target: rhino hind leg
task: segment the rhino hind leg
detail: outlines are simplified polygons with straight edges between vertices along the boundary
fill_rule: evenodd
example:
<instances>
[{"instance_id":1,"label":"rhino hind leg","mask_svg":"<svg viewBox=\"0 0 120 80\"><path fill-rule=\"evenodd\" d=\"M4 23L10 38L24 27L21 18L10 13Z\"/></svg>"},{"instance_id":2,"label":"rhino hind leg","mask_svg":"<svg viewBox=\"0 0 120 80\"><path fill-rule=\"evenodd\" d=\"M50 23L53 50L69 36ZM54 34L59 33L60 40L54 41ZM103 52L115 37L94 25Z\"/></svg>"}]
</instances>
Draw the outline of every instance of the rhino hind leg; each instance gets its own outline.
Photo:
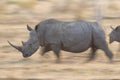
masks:
<instances>
[{"instance_id":1,"label":"rhino hind leg","mask_svg":"<svg viewBox=\"0 0 120 80\"><path fill-rule=\"evenodd\" d=\"M101 44L103 45L99 46L99 49L103 50L105 53L105 54L108 58L110 62L112 62L113 54L109 48L106 41L104 40L103 44L102 42Z\"/></svg>"},{"instance_id":2,"label":"rhino hind leg","mask_svg":"<svg viewBox=\"0 0 120 80\"><path fill-rule=\"evenodd\" d=\"M113 55L109 48L108 47L108 46L104 49L103 50L108 58L109 58L110 62L112 62Z\"/></svg>"},{"instance_id":3,"label":"rhino hind leg","mask_svg":"<svg viewBox=\"0 0 120 80\"><path fill-rule=\"evenodd\" d=\"M88 62L94 60L96 55L97 48L94 46L93 47L92 45L91 52L87 61Z\"/></svg>"},{"instance_id":4,"label":"rhino hind leg","mask_svg":"<svg viewBox=\"0 0 120 80\"><path fill-rule=\"evenodd\" d=\"M60 63L60 45L51 45L51 48L55 55L56 55L57 59L56 58L56 63Z\"/></svg>"},{"instance_id":5,"label":"rhino hind leg","mask_svg":"<svg viewBox=\"0 0 120 80\"><path fill-rule=\"evenodd\" d=\"M112 62L113 54L110 50L107 44L105 37L106 36L101 33L97 34L99 33L94 33L93 36L93 44L98 48L96 49L100 49L104 51L106 56L108 57L110 62Z\"/></svg>"}]
</instances>

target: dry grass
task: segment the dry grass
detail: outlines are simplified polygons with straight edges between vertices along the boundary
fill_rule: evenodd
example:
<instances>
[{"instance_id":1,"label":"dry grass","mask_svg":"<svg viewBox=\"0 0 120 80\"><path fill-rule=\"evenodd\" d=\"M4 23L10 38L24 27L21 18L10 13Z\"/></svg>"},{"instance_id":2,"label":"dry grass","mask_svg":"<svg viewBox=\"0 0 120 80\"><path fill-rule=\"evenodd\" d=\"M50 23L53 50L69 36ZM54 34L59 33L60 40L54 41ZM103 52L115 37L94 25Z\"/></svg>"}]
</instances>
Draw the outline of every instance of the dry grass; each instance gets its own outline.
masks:
<instances>
[{"instance_id":1,"label":"dry grass","mask_svg":"<svg viewBox=\"0 0 120 80\"><path fill-rule=\"evenodd\" d=\"M87 58L89 51L90 50L83 52L81 55L80 53L76 54L62 51L61 58L62 63L58 64L55 63L55 57L53 53L51 52L47 53L45 56L41 57L39 54L39 50L33 55L30 57L26 59L23 58L21 53L11 47L7 42L7 40L8 40L17 45L21 45L21 41L23 41L27 40L28 34L28 32L25 27L26 23L29 24L28 22L33 22L37 23L40 19L53 17L59 19L64 19L68 20L86 16L90 15L90 17L93 13L93 11L91 8L85 9L86 8L77 7L78 4L79 6L79 2L75 2L75 3L71 2L71 5L68 6L72 7L64 10L67 10L69 14L63 12L63 11L58 14L58 11L64 8L65 8L57 2L53 2L56 0L53 0L49 3L44 3L48 5L45 5L39 2L39 4L35 2L37 1L31 0L26 2L22 1L17 1L9 0L7 4L1 3L2 7L3 8L0 8L0 19L0 23L4 23L7 25L4 25L0 24L0 80L84 80L82 79L91 80L97 79L110 80L115 80L113 79L119 80L120 78L120 55L118 51L118 43L114 42L113 44L109 45L110 48L114 54L114 63L110 64L107 58L103 52L99 50L97 53L97 56L95 60L89 63L84 63L84 62ZM107 42L108 40L108 35L111 31L109 27L111 25L114 27L119 24L120 24L120 20L106 20L102 21L103 30L105 30L107 37ZM119 6L119 4L115 5L111 4L108 9L104 12L105 16L108 15L115 16L119 15L119 7L113 7L115 6ZM7 10L11 4L13 4L17 6L12 6L10 7L17 9L12 11ZM14 25L10 25L7 23L11 23L12 22L17 22L23 24L21 25L18 24ZM34 8L37 5L42 5L37 7L35 8L38 12L34 12ZM41 12L48 15L40 15L39 11ZM33 13L29 13L28 7ZM19 15L22 14L22 10L25 15ZM24 12L24 8L26 8L26 12ZM18 9L14 8L16 7L20 7ZM58 9L57 12L53 10ZM34 13L39 13L39 15L37 15ZM63 2L65 0L63 0L59 2ZM36 0L39 1L43 1L41 0ZM29 14L33 14L35 15L31 15ZM7 15L4 14L7 13ZM25 23L25 24L22 23L26 22ZM56 7L55 9L53 8ZM47 10L50 9L52 10Z\"/></svg>"}]
</instances>

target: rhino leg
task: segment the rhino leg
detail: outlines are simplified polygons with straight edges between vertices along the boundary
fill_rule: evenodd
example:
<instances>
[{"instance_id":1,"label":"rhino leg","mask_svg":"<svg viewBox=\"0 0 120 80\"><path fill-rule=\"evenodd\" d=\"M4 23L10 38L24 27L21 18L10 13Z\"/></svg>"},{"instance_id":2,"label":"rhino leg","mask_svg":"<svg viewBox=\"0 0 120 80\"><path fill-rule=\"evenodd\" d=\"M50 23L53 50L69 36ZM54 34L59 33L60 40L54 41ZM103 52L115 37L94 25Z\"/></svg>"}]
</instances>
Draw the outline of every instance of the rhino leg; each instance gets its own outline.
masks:
<instances>
[{"instance_id":1,"label":"rhino leg","mask_svg":"<svg viewBox=\"0 0 120 80\"><path fill-rule=\"evenodd\" d=\"M60 54L59 56L60 52L60 45L51 45L51 48L56 56L57 57L56 62L56 63L60 63Z\"/></svg>"},{"instance_id":2,"label":"rhino leg","mask_svg":"<svg viewBox=\"0 0 120 80\"><path fill-rule=\"evenodd\" d=\"M109 48L107 47L103 49L103 50L108 58L109 58L110 62L112 62L113 55Z\"/></svg>"},{"instance_id":3,"label":"rhino leg","mask_svg":"<svg viewBox=\"0 0 120 80\"><path fill-rule=\"evenodd\" d=\"M41 54L43 57L45 53L51 50L49 46L44 46L46 47L42 47L41 50L40 54Z\"/></svg>"},{"instance_id":4,"label":"rhino leg","mask_svg":"<svg viewBox=\"0 0 120 80\"><path fill-rule=\"evenodd\" d=\"M103 50L108 58L109 58L110 62L112 61L113 55L109 48L108 47L105 37L105 34L94 32L93 37L93 44L95 45L97 49L99 49ZM104 33L104 32L103 31L103 33Z\"/></svg>"},{"instance_id":5,"label":"rhino leg","mask_svg":"<svg viewBox=\"0 0 120 80\"><path fill-rule=\"evenodd\" d=\"M98 46L98 48L104 51L106 56L108 57L110 62L112 62L113 55L109 48L108 47L108 46L105 40L101 43L102 44Z\"/></svg>"},{"instance_id":6,"label":"rhino leg","mask_svg":"<svg viewBox=\"0 0 120 80\"><path fill-rule=\"evenodd\" d=\"M97 50L97 48L93 46L91 49L91 54L90 52L89 59L88 58L87 62L91 61L95 59L96 53L95 53Z\"/></svg>"}]
</instances>

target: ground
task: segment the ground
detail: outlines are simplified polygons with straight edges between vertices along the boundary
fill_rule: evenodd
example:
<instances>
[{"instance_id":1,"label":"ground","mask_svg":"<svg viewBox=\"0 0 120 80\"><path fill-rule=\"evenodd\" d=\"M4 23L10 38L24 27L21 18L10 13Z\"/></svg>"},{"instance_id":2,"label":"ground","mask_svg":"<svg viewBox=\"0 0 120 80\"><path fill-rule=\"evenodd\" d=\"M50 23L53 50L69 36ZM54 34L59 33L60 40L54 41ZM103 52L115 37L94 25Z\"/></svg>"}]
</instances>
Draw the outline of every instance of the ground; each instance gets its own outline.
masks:
<instances>
[{"instance_id":1,"label":"ground","mask_svg":"<svg viewBox=\"0 0 120 80\"><path fill-rule=\"evenodd\" d=\"M23 41L27 40L28 36L28 32L24 24L21 25L17 24L15 25L0 25L1 26L0 29L0 80L81 80L85 79L89 80L98 79L106 79L104 80L112 79L110 80L116 79L120 79L120 55L118 49L119 49L117 41L112 44L109 44L110 49L111 49L114 54L114 61L113 63L109 63L108 60L103 51L99 50L96 57L92 62L86 63L85 64L85 60L87 60L90 50L84 51L86 52L76 54L62 51L61 54L61 63L57 64L56 62L55 64L55 59L56 59L53 53L51 52L48 53L44 56L39 55L40 51L39 49L35 54L28 58L23 58L21 53L16 50L10 46L7 42L7 40L8 40L17 45L21 45L21 41ZM110 32L110 29L107 29L106 31Z\"/></svg>"}]
</instances>

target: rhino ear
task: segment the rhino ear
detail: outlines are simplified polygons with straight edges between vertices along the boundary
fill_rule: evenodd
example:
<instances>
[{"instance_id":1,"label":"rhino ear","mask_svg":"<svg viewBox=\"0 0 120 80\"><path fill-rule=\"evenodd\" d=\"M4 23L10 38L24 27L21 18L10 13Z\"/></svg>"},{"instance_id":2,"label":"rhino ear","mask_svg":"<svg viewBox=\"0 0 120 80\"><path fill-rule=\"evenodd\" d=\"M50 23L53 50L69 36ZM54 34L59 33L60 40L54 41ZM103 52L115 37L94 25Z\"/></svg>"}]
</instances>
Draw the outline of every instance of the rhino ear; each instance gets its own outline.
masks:
<instances>
[{"instance_id":1,"label":"rhino ear","mask_svg":"<svg viewBox=\"0 0 120 80\"><path fill-rule=\"evenodd\" d=\"M22 41L22 45L24 46L25 44L26 43Z\"/></svg>"},{"instance_id":2,"label":"rhino ear","mask_svg":"<svg viewBox=\"0 0 120 80\"><path fill-rule=\"evenodd\" d=\"M114 29L119 31L120 29L120 25L116 27L116 28Z\"/></svg>"},{"instance_id":3,"label":"rhino ear","mask_svg":"<svg viewBox=\"0 0 120 80\"><path fill-rule=\"evenodd\" d=\"M116 30L111 26L109 27L113 30Z\"/></svg>"},{"instance_id":4,"label":"rhino ear","mask_svg":"<svg viewBox=\"0 0 120 80\"><path fill-rule=\"evenodd\" d=\"M118 27L116 27L115 30L118 30Z\"/></svg>"},{"instance_id":5,"label":"rhino ear","mask_svg":"<svg viewBox=\"0 0 120 80\"><path fill-rule=\"evenodd\" d=\"M33 30L27 23L27 28L29 31Z\"/></svg>"}]
</instances>

